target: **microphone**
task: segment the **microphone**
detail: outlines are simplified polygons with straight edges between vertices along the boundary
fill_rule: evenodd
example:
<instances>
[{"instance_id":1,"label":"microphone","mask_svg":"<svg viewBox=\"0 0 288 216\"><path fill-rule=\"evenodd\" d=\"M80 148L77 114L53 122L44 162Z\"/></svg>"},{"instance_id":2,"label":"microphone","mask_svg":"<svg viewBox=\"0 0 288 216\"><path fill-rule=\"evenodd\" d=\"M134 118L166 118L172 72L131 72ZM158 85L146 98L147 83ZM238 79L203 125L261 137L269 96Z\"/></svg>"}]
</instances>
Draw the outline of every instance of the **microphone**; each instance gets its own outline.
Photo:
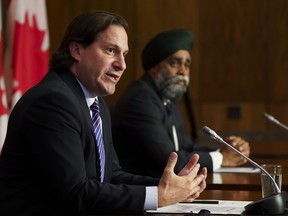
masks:
<instances>
[{"instance_id":1,"label":"microphone","mask_svg":"<svg viewBox=\"0 0 288 216\"><path fill-rule=\"evenodd\" d=\"M258 164L242 153L234 147L229 144L222 139L216 132L209 128L210 127L205 126L203 129L203 133L204 132L210 136L212 138L216 140L221 143L222 143L230 148L241 156L243 157L253 165L258 168L267 175L268 175L271 180L273 184L276 189L277 193L279 193L281 192L278 186L273 177L264 169Z\"/></svg>"},{"instance_id":2,"label":"microphone","mask_svg":"<svg viewBox=\"0 0 288 216\"><path fill-rule=\"evenodd\" d=\"M266 113L264 113L264 117L265 117L270 121L277 125L278 125L286 130L288 130L288 127L282 123L278 120L273 117L273 116Z\"/></svg>"},{"instance_id":3,"label":"microphone","mask_svg":"<svg viewBox=\"0 0 288 216\"><path fill-rule=\"evenodd\" d=\"M285 213L287 196L286 192L281 192L277 184L273 178L267 171L254 161L229 144L225 141L214 131L205 125L203 128L203 132L207 134L213 139L225 145L230 148L238 154L243 157L248 161L254 166L258 168L268 176L271 181L277 192L276 193L269 196L261 199L257 201L251 203L245 206L245 211L247 214L266 215L281 214Z\"/></svg>"}]
</instances>

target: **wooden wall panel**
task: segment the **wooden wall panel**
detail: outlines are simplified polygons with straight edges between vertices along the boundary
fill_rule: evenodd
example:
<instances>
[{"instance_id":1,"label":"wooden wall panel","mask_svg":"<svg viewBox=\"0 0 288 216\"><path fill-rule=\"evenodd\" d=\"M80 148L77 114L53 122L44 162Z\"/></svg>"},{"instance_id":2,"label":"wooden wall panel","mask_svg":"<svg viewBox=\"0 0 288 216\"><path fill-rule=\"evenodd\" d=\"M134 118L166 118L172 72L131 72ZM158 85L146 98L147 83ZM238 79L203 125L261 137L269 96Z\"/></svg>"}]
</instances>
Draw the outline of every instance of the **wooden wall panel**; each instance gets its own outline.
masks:
<instances>
[{"instance_id":1,"label":"wooden wall panel","mask_svg":"<svg viewBox=\"0 0 288 216\"><path fill-rule=\"evenodd\" d=\"M288 122L288 93L287 89L288 73L288 42L287 38L288 32L288 0L273 0L183 0L90 0L47 0L47 6L51 45L51 52L55 51L70 20L84 11L93 10L106 10L117 13L126 18L130 26L129 37L129 45L130 51L127 57L127 69L119 83L115 95L106 97L109 106L112 107L131 81L139 77L143 74L140 57L142 49L148 40L159 32L173 28L179 28L183 27L191 29L195 35L195 41L192 53L191 82L189 89L189 93L196 116L196 124L200 130L203 125L208 125L222 131L229 130L254 131L281 130L281 128L273 128L266 122L262 116L264 112L269 112ZM227 111L232 104L241 107L241 117L237 120L226 117ZM187 116L183 101L180 106L187 121ZM189 127L189 121L185 123Z\"/></svg>"},{"instance_id":2,"label":"wooden wall panel","mask_svg":"<svg viewBox=\"0 0 288 216\"><path fill-rule=\"evenodd\" d=\"M200 39L201 43L200 52L200 69L203 76L201 82L201 95L203 101L265 101L267 93L266 83L267 79L268 60L267 45L269 42L268 34L269 30L267 27L268 19L268 0L257 0L253 1L245 0L241 1L237 0L221 0L216 2L212 0L206 0L200 2Z\"/></svg>"},{"instance_id":3,"label":"wooden wall panel","mask_svg":"<svg viewBox=\"0 0 288 216\"><path fill-rule=\"evenodd\" d=\"M270 90L269 98L269 102L279 102L281 101L287 103L288 101L288 88L287 84L288 80L288 27L288 0L280 0L276 1L269 1L269 16L270 18L268 23L269 27L269 38L270 38L268 46L269 46L268 54L269 56L269 80L267 84ZM288 110L286 110L286 118L288 118L287 114Z\"/></svg>"},{"instance_id":4,"label":"wooden wall panel","mask_svg":"<svg viewBox=\"0 0 288 216\"><path fill-rule=\"evenodd\" d=\"M261 103L246 103L242 102L234 103L233 102L227 103L223 103L217 102L219 103L205 103L201 104L201 114L202 118L200 120L203 126L206 125L209 127L213 128L218 131L241 131L246 132L261 131L265 131L266 124L266 120L264 119L263 114L265 111L265 104ZM235 113L234 109L239 109L239 114Z\"/></svg>"},{"instance_id":5,"label":"wooden wall panel","mask_svg":"<svg viewBox=\"0 0 288 216\"><path fill-rule=\"evenodd\" d=\"M64 32L68 24L71 20L72 18L70 15L70 8L66 6L69 5L70 0L64 0L60 1L52 0L48 0L47 2L46 0L47 10L48 24L49 28L50 46L50 55L55 52L55 51L59 45L64 34Z\"/></svg>"}]
</instances>

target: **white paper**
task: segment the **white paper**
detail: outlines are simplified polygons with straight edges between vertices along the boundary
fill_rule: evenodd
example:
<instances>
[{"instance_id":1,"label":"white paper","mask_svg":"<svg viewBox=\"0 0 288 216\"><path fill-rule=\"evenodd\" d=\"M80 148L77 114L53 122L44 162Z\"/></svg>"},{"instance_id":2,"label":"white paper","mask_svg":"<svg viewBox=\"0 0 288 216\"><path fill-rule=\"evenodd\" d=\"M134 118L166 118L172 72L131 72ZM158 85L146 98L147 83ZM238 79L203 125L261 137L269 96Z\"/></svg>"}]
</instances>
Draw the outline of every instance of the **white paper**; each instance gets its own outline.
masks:
<instances>
[{"instance_id":1,"label":"white paper","mask_svg":"<svg viewBox=\"0 0 288 216\"><path fill-rule=\"evenodd\" d=\"M203 209L208 210L209 210L211 214L241 214L244 210L245 212L245 206L251 203L253 201L237 201L219 200L219 204L209 204L189 203L179 203L172 205L164 207L159 208L156 210L152 211L146 211L149 213L191 213L191 212L195 213L199 213L199 211ZM198 200L196 201L200 201L202 200Z\"/></svg>"},{"instance_id":2,"label":"white paper","mask_svg":"<svg viewBox=\"0 0 288 216\"><path fill-rule=\"evenodd\" d=\"M260 173L260 169L259 168L249 167L222 167L220 168L219 168L215 170L214 169L214 173Z\"/></svg>"}]
</instances>

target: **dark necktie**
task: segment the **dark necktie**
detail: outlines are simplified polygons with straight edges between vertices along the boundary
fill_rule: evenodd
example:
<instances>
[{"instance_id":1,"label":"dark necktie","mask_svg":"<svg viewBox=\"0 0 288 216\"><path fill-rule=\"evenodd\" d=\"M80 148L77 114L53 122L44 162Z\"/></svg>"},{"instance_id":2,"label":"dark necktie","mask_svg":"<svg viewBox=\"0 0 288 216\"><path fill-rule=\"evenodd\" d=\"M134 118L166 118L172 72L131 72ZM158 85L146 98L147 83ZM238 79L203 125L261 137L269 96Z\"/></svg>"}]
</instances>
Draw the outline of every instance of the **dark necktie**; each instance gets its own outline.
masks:
<instances>
[{"instance_id":1,"label":"dark necktie","mask_svg":"<svg viewBox=\"0 0 288 216\"><path fill-rule=\"evenodd\" d=\"M96 137L96 141L97 143L100 160L100 169L101 167L100 174L101 182L103 182L104 177L105 159L105 152L103 139L102 134L102 129L100 119L100 111L99 106L98 99L95 99L94 103L90 106L90 108L92 112L92 121L94 129L94 133Z\"/></svg>"}]
</instances>

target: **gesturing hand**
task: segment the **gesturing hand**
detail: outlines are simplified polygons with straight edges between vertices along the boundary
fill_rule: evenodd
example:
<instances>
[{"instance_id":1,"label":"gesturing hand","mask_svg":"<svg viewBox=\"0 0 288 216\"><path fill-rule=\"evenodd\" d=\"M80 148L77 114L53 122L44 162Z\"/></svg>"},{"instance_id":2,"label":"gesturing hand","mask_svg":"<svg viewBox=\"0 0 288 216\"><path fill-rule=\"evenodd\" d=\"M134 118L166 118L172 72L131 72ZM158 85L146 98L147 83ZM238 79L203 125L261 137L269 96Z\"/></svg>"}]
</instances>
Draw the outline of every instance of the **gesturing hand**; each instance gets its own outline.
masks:
<instances>
[{"instance_id":1,"label":"gesturing hand","mask_svg":"<svg viewBox=\"0 0 288 216\"><path fill-rule=\"evenodd\" d=\"M177 176L174 172L174 168L177 161L178 155L173 151L170 156L159 183L158 188L158 206L160 207L177 203L178 202L186 200L192 200L198 197L201 192L203 191L206 186L205 180L207 175L207 172L206 168L202 169L199 175L197 175L200 167L198 163L199 155L195 154L191 157L189 161L185 166L179 173Z\"/></svg>"}]
</instances>

